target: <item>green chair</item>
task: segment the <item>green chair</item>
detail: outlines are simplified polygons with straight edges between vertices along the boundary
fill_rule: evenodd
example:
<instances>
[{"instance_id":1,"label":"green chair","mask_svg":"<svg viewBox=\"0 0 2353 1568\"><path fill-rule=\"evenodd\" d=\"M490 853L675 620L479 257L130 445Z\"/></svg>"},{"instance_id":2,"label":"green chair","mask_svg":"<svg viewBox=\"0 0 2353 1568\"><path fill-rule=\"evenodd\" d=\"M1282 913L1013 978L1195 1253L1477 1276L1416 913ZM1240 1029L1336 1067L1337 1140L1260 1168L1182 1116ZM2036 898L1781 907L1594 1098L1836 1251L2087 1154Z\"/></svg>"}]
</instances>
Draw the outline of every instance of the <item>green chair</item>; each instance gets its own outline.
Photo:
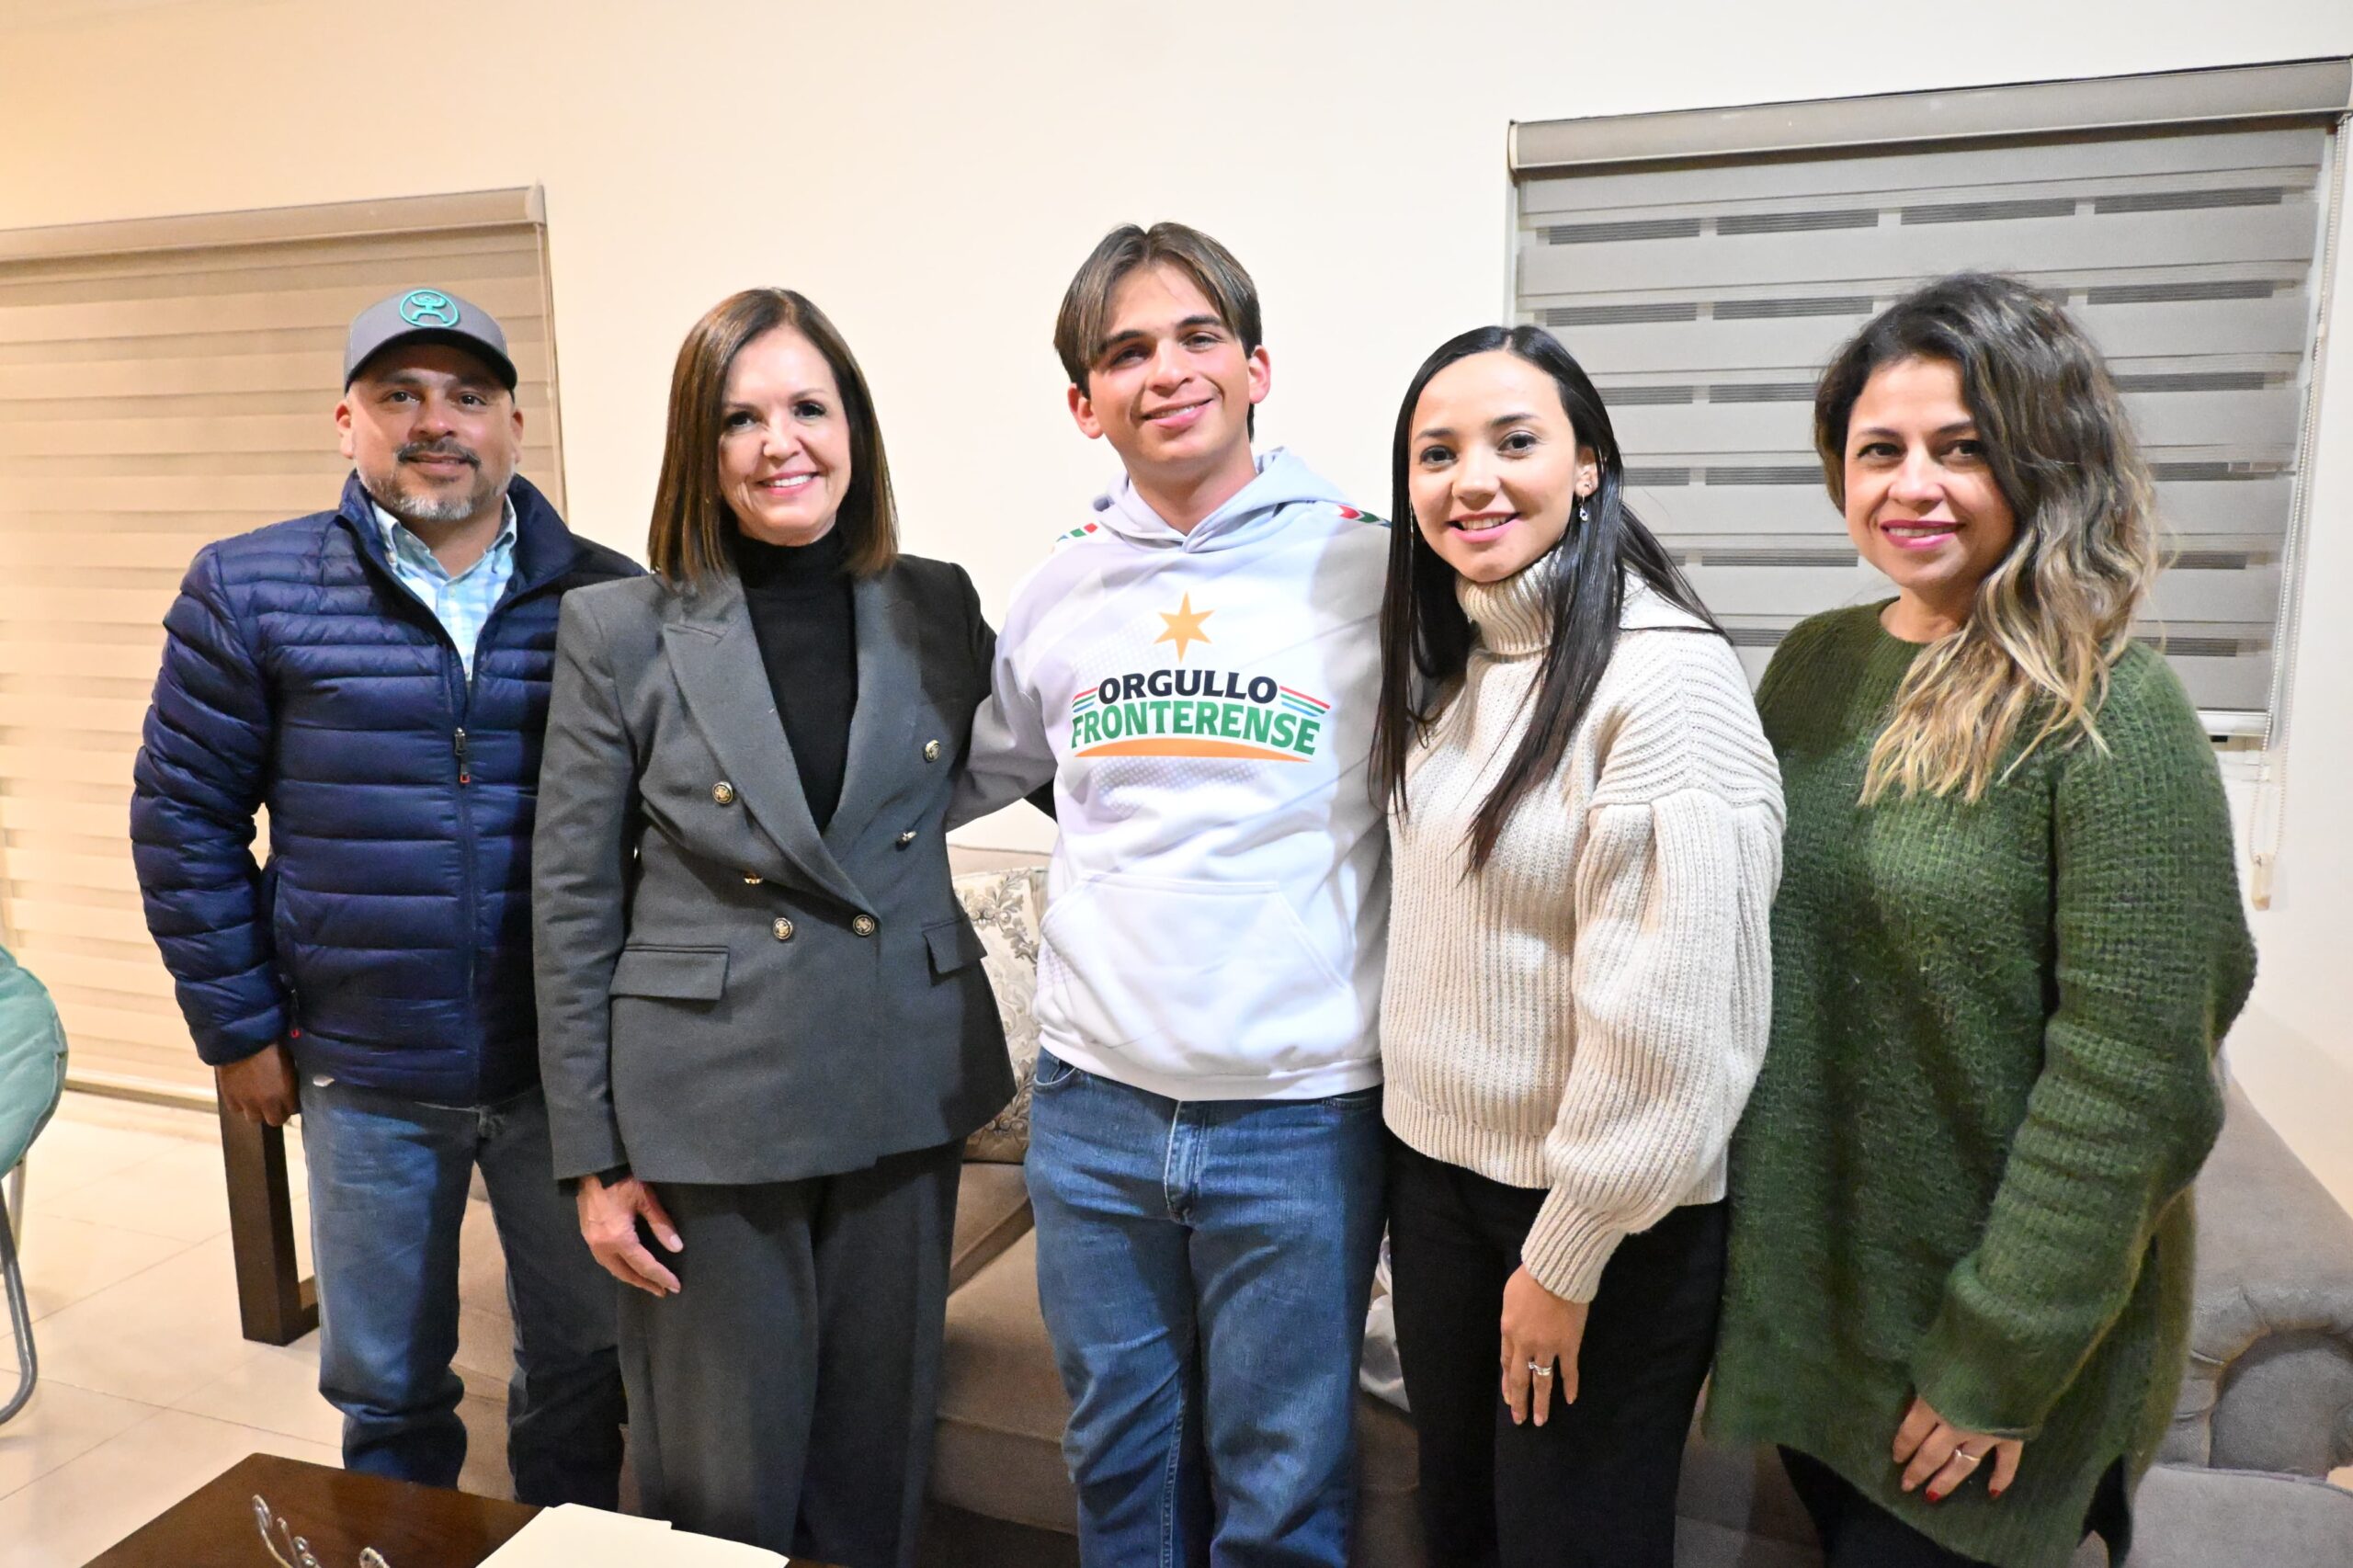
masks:
<instances>
[{"instance_id":1,"label":"green chair","mask_svg":"<svg viewBox=\"0 0 2353 1568\"><path fill-rule=\"evenodd\" d=\"M21 1210L21 1165L25 1155L57 1108L63 1085L67 1051L63 1028L45 986L0 948L0 1173L16 1173L17 1207ZM31 1397L38 1371L28 1304L16 1248L17 1214L0 1203L0 1284L4 1284L19 1367L19 1387L0 1411L0 1424L13 1417Z\"/></svg>"}]
</instances>

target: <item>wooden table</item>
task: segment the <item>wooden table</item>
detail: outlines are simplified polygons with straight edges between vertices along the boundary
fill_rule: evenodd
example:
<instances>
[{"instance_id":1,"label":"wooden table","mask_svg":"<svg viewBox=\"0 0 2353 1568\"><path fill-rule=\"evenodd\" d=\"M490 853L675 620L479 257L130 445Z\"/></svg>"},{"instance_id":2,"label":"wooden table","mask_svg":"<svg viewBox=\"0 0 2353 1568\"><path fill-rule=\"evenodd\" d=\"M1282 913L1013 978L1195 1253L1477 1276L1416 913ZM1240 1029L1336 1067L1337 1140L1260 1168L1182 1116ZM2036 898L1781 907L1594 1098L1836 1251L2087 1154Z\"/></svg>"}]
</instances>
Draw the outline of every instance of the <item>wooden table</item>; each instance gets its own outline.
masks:
<instances>
[{"instance_id":1,"label":"wooden table","mask_svg":"<svg viewBox=\"0 0 2353 1568\"><path fill-rule=\"evenodd\" d=\"M272 1568L259 1537L252 1499L258 1494L304 1539L323 1568L356 1568L361 1550L373 1545L394 1568L475 1568L541 1511L535 1506L378 1477L266 1454L248 1456L92 1561L86 1568ZM792 1568L827 1568L806 1559L795 1558Z\"/></svg>"},{"instance_id":2,"label":"wooden table","mask_svg":"<svg viewBox=\"0 0 2353 1568\"><path fill-rule=\"evenodd\" d=\"M362 1548L374 1545L395 1568L473 1568L527 1524L540 1510L533 1506L377 1477L266 1454L250 1455L91 1562L97 1568L271 1568L257 1531L252 1499L258 1493L306 1540L324 1568L355 1568Z\"/></svg>"}]
</instances>

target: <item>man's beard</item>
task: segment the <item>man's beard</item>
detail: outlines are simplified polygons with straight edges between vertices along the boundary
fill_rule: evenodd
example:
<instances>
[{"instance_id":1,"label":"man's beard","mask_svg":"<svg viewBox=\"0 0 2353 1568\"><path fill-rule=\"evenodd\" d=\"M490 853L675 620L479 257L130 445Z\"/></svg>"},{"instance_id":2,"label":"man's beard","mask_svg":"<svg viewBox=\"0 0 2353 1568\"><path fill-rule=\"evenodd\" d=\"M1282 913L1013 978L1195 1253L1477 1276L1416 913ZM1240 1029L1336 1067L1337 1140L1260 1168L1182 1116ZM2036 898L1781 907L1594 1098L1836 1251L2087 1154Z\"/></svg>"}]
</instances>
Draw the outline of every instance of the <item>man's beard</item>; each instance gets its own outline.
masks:
<instances>
[{"instance_id":1,"label":"man's beard","mask_svg":"<svg viewBox=\"0 0 2353 1568\"><path fill-rule=\"evenodd\" d=\"M462 521L476 515L489 500L494 488L486 483L477 486L473 493L464 497L412 495L396 493L376 497L384 509L404 523L450 523Z\"/></svg>"},{"instance_id":2,"label":"man's beard","mask_svg":"<svg viewBox=\"0 0 2353 1568\"><path fill-rule=\"evenodd\" d=\"M381 475L362 475L366 489L382 508L404 523L441 524L463 521L482 512L504 485L500 477L484 472L477 454L460 448L421 443L400 449L392 467ZM475 465L476 482L463 496L430 493L412 494L401 487L401 466L412 458L429 454L460 456Z\"/></svg>"}]
</instances>

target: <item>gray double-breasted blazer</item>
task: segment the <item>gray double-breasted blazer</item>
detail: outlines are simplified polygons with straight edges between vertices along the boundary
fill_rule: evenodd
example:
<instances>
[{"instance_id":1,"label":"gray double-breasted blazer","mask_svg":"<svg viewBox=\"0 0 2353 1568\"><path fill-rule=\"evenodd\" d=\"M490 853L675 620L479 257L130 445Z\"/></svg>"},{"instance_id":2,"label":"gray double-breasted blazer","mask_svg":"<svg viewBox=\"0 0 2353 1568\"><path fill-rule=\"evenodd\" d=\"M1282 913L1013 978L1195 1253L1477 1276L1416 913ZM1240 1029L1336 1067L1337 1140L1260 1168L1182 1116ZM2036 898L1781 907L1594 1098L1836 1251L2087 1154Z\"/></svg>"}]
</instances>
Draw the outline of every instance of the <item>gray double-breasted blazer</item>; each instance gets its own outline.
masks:
<instances>
[{"instance_id":1,"label":"gray double-breasted blazer","mask_svg":"<svg viewBox=\"0 0 2353 1568\"><path fill-rule=\"evenodd\" d=\"M629 1165L644 1180L736 1184L788 1180L863 1168L887 1154L961 1139L1004 1107L1014 1086L979 939L951 892L943 816L989 676L993 640L966 573L949 563L908 557L852 588L858 686L839 807L822 833L811 817L740 588L733 574L689 590L651 576L575 591L563 606L533 844L532 911L541 1062L559 1178Z\"/></svg>"}]
</instances>

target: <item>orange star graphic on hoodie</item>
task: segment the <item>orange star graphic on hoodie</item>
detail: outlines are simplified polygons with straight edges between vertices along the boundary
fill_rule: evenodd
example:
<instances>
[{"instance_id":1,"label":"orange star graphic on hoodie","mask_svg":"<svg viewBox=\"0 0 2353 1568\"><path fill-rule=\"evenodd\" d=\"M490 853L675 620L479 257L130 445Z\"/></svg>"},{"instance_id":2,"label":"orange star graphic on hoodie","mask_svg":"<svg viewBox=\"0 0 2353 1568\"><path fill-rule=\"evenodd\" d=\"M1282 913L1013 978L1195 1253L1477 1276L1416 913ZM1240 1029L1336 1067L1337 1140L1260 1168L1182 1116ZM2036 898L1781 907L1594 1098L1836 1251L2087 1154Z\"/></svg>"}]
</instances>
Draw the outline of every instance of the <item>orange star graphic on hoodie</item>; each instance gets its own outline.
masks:
<instances>
[{"instance_id":1,"label":"orange star graphic on hoodie","mask_svg":"<svg viewBox=\"0 0 2353 1568\"><path fill-rule=\"evenodd\" d=\"M1210 642L1201 624L1216 612L1212 609L1196 613L1191 609L1188 592L1183 598L1178 613L1158 612L1166 624L1165 631L1154 642L1175 642L1179 662L1183 661L1190 641Z\"/></svg>"}]
</instances>

